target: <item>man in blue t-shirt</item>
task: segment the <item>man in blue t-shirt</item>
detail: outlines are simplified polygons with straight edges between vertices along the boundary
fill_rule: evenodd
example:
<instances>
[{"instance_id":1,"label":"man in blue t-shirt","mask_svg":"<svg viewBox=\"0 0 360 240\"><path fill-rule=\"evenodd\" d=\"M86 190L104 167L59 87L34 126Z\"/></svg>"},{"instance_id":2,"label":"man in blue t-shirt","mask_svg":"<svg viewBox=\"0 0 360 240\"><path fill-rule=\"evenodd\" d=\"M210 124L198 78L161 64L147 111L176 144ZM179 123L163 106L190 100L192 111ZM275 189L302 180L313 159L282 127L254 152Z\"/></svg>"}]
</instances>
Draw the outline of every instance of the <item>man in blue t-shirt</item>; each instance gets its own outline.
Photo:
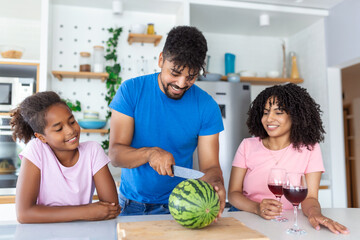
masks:
<instances>
[{"instance_id":1,"label":"man in blue t-shirt","mask_svg":"<svg viewBox=\"0 0 360 240\"><path fill-rule=\"evenodd\" d=\"M170 194L174 187L184 179L174 176L170 166L175 165L189 168L193 166L193 152L198 147L199 164L200 170L206 174L201 179L211 184L215 189L220 197L221 209L219 217L225 206L225 192L221 168L219 162L219 133L224 129L221 114L218 106L211 96L194 84L200 70L204 70L205 60L207 49L207 42L201 32L194 27L180 26L172 29L169 33L158 61L161 72L127 80L120 87L110 105L112 109L109 155L113 165L122 168L119 201L122 208L122 215L163 214L169 212L167 203Z\"/></svg>"}]
</instances>

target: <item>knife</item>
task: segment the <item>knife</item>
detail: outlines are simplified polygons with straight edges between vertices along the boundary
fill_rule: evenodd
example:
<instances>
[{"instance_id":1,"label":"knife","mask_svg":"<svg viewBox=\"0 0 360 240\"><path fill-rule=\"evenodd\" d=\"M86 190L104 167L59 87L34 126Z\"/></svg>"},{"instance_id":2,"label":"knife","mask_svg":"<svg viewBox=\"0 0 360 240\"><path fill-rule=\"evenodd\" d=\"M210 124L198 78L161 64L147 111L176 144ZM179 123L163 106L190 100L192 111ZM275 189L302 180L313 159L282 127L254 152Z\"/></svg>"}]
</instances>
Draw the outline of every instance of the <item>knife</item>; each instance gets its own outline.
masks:
<instances>
[{"instance_id":1,"label":"knife","mask_svg":"<svg viewBox=\"0 0 360 240\"><path fill-rule=\"evenodd\" d=\"M196 170L187 168L174 165L172 165L172 170L175 176L188 179L196 179L200 178L205 175L204 174L203 172Z\"/></svg>"}]
</instances>

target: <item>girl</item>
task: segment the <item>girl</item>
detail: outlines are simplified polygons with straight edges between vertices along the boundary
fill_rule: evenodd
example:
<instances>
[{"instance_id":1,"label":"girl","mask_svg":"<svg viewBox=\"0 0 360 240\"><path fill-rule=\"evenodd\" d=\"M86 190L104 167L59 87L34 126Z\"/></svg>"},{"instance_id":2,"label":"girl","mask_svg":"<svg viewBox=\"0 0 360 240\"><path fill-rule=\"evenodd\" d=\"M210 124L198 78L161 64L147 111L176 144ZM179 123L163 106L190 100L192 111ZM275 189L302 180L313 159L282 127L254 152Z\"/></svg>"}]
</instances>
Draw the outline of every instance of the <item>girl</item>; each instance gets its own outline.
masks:
<instances>
[{"instance_id":1,"label":"girl","mask_svg":"<svg viewBox=\"0 0 360 240\"><path fill-rule=\"evenodd\" d=\"M312 99L305 89L293 84L279 85L267 88L258 95L249 108L247 124L250 134L256 137L244 139L240 145L234 158L229 187L229 201L235 208L254 213L266 219L272 219L279 215L283 209L292 209L292 205L283 197L281 203L275 200L267 185L267 178L271 168L283 168L289 172L301 172L305 174L308 187L308 195L302 203L302 211L308 218L312 226L317 230L323 225L335 233L348 233L347 228L340 224L322 215L318 199L318 193L321 175L324 170L319 142L323 140L325 132L322 125L320 106Z\"/></svg>"},{"instance_id":2,"label":"girl","mask_svg":"<svg viewBox=\"0 0 360 240\"><path fill-rule=\"evenodd\" d=\"M20 106L12 111L11 127L14 131L13 136L14 140L19 139L27 143L26 147L19 155L22 161L16 189L16 207L18 222L23 223L58 222L81 220L102 220L114 218L120 213L116 188L114 182L107 165L109 160L101 147L96 142L89 142L79 143L80 127L65 102L54 92L40 92L25 99ZM95 186L100 201L91 204Z\"/></svg>"}]
</instances>

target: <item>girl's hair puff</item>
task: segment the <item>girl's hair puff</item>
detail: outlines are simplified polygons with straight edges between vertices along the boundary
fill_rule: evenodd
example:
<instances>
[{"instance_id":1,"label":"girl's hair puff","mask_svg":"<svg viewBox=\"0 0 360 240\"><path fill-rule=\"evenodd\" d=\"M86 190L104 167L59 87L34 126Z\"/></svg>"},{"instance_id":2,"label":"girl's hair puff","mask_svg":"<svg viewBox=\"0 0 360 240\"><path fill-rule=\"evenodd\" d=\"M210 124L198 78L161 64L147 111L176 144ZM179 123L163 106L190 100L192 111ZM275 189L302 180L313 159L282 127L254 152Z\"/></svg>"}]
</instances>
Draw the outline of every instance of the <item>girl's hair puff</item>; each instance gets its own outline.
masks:
<instances>
[{"instance_id":1,"label":"girl's hair puff","mask_svg":"<svg viewBox=\"0 0 360 240\"><path fill-rule=\"evenodd\" d=\"M268 137L268 135L261 122L265 106L268 100L271 99L270 105L271 104L277 103L280 109L284 110L290 116L292 123L290 135L290 140L294 148L299 150L300 147L304 146L311 150L316 143L323 141L325 132L323 126L321 118L321 111L320 107L309 94L306 89L294 84L290 83L285 85L277 85L267 88L260 93L251 104L248 113L247 125L249 129L249 133L261 139Z\"/></svg>"},{"instance_id":2,"label":"girl's hair puff","mask_svg":"<svg viewBox=\"0 0 360 240\"><path fill-rule=\"evenodd\" d=\"M50 91L43 92L39 92L33 95L28 97L21 102L19 106L11 111L11 118L10 124L13 131L13 138L15 142L17 139L22 140L26 143L30 141L34 136L34 132L44 134L44 130L47 123L45 118L47 110L49 107L55 104L63 104L67 106L65 102L54 92Z\"/></svg>"}]
</instances>

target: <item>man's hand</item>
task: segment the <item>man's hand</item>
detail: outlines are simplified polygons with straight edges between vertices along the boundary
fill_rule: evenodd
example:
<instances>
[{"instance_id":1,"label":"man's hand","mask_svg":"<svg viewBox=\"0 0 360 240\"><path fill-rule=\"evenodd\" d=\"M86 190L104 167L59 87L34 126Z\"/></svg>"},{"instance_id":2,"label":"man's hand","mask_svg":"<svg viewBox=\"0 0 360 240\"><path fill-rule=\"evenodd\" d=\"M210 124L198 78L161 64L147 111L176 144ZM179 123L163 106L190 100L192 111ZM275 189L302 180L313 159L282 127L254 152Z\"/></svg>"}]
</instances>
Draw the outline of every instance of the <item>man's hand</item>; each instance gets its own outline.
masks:
<instances>
[{"instance_id":1,"label":"man's hand","mask_svg":"<svg viewBox=\"0 0 360 240\"><path fill-rule=\"evenodd\" d=\"M150 149L150 153L148 159L149 165L156 171L161 175L168 175L172 177L174 176L171 166L175 164L175 162L174 158L172 154L162 149L157 147L154 147Z\"/></svg>"},{"instance_id":2,"label":"man's hand","mask_svg":"<svg viewBox=\"0 0 360 240\"><path fill-rule=\"evenodd\" d=\"M222 180L218 179L216 180L208 179L206 175L204 177L199 180L201 180L205 181L214 187L215 190L219 197L220 205L220 210L218 215L215 221L217 221L217 218L220 218L222 213L223 213L225 207L226 195L226 191Z\"/></svg>"},{"instance_id":3,"label":"man's hand","mask_svg":"<svg viewBox=\"0 0 360 240\"><path fill-rule=\"evenodd\" d=\"M225 207L226 195L226 191L224 186L222 182L221 181L217 181L212 184L210 183L213 186L219 197L220 203L220 210L218 215L217 218L220 218L222 213L223 213Z\"/></svg>"}]
</instances>

